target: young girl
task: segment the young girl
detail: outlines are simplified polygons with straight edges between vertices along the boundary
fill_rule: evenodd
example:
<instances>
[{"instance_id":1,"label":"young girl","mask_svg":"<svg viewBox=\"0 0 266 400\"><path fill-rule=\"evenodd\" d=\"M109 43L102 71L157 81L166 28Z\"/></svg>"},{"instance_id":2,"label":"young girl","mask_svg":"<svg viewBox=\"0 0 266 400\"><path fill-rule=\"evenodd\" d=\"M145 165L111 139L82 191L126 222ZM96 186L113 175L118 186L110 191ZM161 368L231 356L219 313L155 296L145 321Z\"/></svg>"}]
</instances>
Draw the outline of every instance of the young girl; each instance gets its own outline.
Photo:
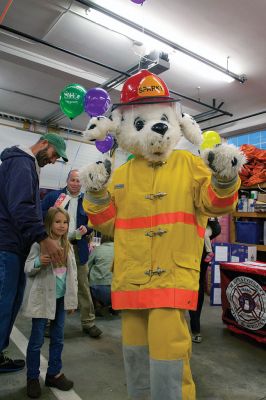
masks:
<instances>
[{"instance_id":1,"label":"young girl","mask_svg":"<svg viewBox=\"0 0 266 400\"><path fill-rule=\"evenodd\" d=\"M26 362L27 364L27 393L30 398L37 398L41 396L41 389L39 381L40 367L40 353L44 340L44 335L47 319L51 320L49 355L48 367L45 381L45 385L65 391L70 390L73 386L73 382L67 379L61 371L62 365L61 355L63 348L65 309L72 314L77 307L77 269L73 250L67 238L69 223L69 215L65 210L58 207L52 207L49 210L45 219L45 224L47 233L53 240L58 241L63 249L65 263L62 265L52 265L49 256L43 253L38 243L34 243L31 250L25 265L25 271L27 275L27 280L22 309L25 316L32 318L32 330L28 345Z\"/></svg>"}]
</instances>

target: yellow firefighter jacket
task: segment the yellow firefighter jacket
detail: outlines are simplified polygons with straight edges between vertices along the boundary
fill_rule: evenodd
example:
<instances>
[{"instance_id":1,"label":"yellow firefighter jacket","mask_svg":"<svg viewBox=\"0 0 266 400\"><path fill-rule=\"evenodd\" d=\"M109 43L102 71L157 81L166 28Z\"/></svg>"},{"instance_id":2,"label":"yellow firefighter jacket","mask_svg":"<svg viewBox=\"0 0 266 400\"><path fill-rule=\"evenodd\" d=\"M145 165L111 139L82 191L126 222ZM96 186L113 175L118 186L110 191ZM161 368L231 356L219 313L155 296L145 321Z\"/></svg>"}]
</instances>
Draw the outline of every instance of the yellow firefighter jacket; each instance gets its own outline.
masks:
<instances>
[{"instance_id":1,"label":"yellow firefighter jacket","mask_svg":"<svg viewBox=\"0 0 266 400\"><path fill-rule=\"evenodd\" d=\"M95 229L109 235L114 233L115 253L112 288L112 304L114 309L137 309L170 307L171 308L195 309L197 305L197 296L201 255L203 250L204 236L208 216L219 216L233 211L237 201L237 192L240 185L239 178L232 188L215 188L211 182L211 174L200 157L197 157L186 151L176 150L170 156L165 163L153 164L142 158L134 158L115 170L108 189L109 197L105 191L98 193L85 193L83 205Z\"/></svg>"}]
</instances>

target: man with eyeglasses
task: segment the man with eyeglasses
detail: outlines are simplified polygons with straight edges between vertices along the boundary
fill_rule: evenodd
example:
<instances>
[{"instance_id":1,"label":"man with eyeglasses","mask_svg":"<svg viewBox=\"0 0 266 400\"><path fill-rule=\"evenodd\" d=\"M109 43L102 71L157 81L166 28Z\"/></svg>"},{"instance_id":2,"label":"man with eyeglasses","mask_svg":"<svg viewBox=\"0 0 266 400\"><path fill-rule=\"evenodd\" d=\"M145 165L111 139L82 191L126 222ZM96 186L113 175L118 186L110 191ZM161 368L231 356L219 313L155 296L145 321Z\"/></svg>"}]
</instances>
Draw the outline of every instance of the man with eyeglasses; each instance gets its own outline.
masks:
<instances>
[{"instance_id":1,"label":"man with eyeglasses","mask_svg":"<svg viewBox=\"0 0 266 400\"><path fill-rule=\"evenodd\" d=\"M53 164L61 157L64 161L68 161L65 151L66 145L62 137L53 133L48 133L40 137L36 143L29 148L18 146L7 148L1 153L0 178L0 373L17 371L23 369L25 365L24 360L13 360L7 357L3 351L8 345L11 331L16 317L22 302L25 284L24 264L32 244L36 242L40 243L43 254L50 256L51 262L56 264L63 262L63 252L59 244L49 238L45 230L42 215L39 191L39 177L40 169L46 165Z\"/></svg>"}]
</instances>

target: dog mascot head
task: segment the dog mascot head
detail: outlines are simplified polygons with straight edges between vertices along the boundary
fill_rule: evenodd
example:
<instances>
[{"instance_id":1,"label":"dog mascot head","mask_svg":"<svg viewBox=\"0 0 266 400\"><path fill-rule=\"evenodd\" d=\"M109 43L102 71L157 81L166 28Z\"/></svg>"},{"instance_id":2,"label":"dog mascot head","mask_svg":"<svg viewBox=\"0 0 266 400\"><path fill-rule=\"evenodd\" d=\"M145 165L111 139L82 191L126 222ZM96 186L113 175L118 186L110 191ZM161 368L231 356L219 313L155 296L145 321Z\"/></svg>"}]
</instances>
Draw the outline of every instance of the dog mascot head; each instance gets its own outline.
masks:
<instances>
[{"instance_id":1,"label":"dog mascot head","mask_svg":"<svg viewBox=\"0 0 266 400\"><path fill-rule=\"evenodd\" d=\"M92 118L85 132L85 136L90 140L99 139L103 139L108 131L112 132L116 137L119 147L124 150L137 156L141 156L151 162L158 162L167 159L172 150L176 147L182 135L190 142L195 145L199 145L202 141L200 128L192 118L186 114L181 115L176 106L176 100L170 97L169 91L166 85L162 79L147 70L141 70L136 74L127 79L121 92L121 102L114 105L114 109L109 119L104 117L96 117Z\"/></svg>"}]
</instances>

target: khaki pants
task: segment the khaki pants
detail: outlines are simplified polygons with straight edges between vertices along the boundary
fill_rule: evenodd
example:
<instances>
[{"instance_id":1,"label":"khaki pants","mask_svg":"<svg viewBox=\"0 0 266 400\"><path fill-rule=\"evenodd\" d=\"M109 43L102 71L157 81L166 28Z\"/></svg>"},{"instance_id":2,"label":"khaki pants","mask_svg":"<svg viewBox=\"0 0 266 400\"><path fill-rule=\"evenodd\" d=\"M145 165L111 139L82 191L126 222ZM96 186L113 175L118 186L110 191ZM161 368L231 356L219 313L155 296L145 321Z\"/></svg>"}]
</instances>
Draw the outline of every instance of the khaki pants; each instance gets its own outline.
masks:
<instances>
[{"instance_id":1,"label":"khaki pants","mask_svg":"<svg viewBox=\"0 0 266 400\"><path fill-rule=\"evenodd\" d=\"M93 302L91 296L88 278L88 264L80 264L79 258L76 245L74 245L75 256L77 265L78 292L78 302L80 311L80 315L81 323L82 327L87 327L89 328L95 325L95 314Z\"/></svg>"},{"instance_id":2,"label":"khaki pants","mask_svg":"<svg viewBox=\"0 0 266 400\"><path fill-rule=\"evenodd\" d=\"M184 315L184 311L176 309L165 308L165 309L133 310L126 310L122 312L122 326L123 350L128 392L130 399L146 399L159 400L163 399L172 400L196 400L195 387L192 377L189 362L191 351L191 338Z\"/></svg>"}]
</instances>

